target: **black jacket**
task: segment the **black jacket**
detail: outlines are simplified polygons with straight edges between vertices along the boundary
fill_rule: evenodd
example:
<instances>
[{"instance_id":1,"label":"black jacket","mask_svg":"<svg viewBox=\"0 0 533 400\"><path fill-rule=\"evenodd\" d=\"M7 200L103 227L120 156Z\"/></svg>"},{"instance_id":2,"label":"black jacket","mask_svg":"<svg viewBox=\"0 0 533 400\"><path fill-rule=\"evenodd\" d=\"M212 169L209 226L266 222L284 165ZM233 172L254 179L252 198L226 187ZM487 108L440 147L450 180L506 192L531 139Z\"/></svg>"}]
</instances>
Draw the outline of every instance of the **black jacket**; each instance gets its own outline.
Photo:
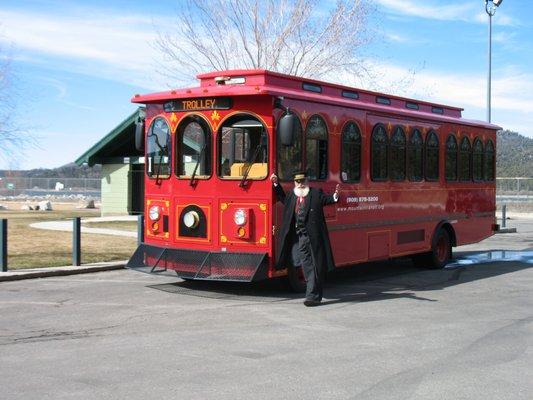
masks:
<instances>
[{"instance_id":1,"label":"black jacket","mask_svg":"<svg viewBox=\"0 0 533 400\"><path fill-rule=\"evenodd\" d=\"M310 240L314 258L318 268L326 268L331 271L335 266L326 223L323 211L323 206L334 203L335 201L332 195L325 195L320 189L310 188L309 194L305 198L304 208L305 216L305 224ZM291 263L291 249L295 239L295 221L294 217L297 198L292 190L286 195L282 187L278 184L274 189L279 200L284 204L283 217L283 222L277 234L277 246L276 269L283 269L288 267Z\"/></svg>"}]
</instances>

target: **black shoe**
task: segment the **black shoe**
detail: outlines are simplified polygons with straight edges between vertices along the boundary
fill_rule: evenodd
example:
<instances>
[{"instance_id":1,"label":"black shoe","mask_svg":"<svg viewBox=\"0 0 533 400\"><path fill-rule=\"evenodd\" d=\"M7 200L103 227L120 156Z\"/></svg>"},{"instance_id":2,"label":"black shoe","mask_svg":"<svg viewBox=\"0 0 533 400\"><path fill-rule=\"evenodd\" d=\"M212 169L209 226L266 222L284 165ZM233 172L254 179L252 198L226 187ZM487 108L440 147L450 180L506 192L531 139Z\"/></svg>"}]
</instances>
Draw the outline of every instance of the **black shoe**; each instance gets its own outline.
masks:
<instances>
[{"instance_id":1,"label":"black shoe","mask_svg":"<svg viewBox=\"0 0 533 400\"><path fill-rule=\"evenodd\" d=\"M305 306L310 307L318 306L322 303L321 302L320 300L306 299L304 302L304 304Z\"/></svg>"}]
</instances>

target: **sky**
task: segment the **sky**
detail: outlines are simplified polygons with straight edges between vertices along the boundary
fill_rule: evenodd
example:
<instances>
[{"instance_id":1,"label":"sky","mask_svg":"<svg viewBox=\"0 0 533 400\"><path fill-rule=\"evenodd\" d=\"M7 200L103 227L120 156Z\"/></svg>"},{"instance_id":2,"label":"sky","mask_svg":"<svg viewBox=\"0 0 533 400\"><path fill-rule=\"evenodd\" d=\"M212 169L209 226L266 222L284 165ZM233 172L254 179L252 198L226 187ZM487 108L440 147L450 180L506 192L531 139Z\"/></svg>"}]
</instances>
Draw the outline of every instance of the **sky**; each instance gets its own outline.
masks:
<instances>
[{"instance_id":1,"label":"sky","mask_svg":"<svg viewBox=\"0 0 533 400\"><path fill-rule=\"evenodd\" d=\"M11 88L10 98L14 106L13 124L33 137L34 145L14 154L0 154L0 169L54 168L74 161L133 112L137 106L129 102L134 94L165 90L174 86L161 73L160 55L154 45L158 32L171 29L183 0L159 0L155 1L119 0L0 0L0 48L10 64ZM386 92L465 108L462 117L486 121L488 21L483 0L374 0L376 12L370 21L370 28L376 32L376 39L366 50L365 55L379 72L381 86ZM533 138L533 9L526 0L504 0L493 18L492 77L492 123ZM408 77L408 83L402 87L394 84L403 77ZM320 1L318 7L330 7L334 0Z\"/></svg>"}]
</instances>

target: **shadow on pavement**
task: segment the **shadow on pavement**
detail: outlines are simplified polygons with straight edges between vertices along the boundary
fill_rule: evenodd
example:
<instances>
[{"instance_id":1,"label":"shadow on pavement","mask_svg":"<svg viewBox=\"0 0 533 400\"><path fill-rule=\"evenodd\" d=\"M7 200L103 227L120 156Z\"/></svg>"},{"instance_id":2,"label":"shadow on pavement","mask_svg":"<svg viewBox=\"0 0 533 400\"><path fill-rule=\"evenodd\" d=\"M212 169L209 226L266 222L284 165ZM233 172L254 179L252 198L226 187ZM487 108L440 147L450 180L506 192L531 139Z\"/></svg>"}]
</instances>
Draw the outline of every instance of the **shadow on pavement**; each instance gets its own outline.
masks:
<instances>
[{"instance_id":1,"label":"shadow on pavement","mask_svg":"<svg viewBox=\"0 0 533 400\"><path fill-rule=\"evenodd\" d=\"M443 270L428 270L415 267L409 258L401 258L388 261L362 264L330 272L325 283L323 305L350 302L378 301L399 298L407 298L420 301L437 301L427 297L429 291L442 290L448 287L519 271L533 267L533 252L513 252L498 250L491 254L476 252L457 252L454 262ZM216 299L225 299L264 302L279 302L303 298L303 294L291 292L284 278L254 283L197 281L181 281L173 283L151 285L147 287L171 293ZM502 254L507 254L502 259Z\"/></svg>"}]
</instances>

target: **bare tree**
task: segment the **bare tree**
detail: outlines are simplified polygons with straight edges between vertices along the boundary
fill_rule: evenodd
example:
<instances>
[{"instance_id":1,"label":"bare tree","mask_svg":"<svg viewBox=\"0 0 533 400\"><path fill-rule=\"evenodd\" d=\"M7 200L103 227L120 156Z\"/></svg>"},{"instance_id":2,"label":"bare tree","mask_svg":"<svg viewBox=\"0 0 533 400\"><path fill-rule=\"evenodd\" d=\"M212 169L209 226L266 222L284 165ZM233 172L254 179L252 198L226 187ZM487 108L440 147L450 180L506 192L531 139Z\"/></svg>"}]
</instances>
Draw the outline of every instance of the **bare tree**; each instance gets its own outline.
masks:
<instances>
[{"instance_id":1,"label":"bare tree","mask_svg":"<svg viewBox=\"0 0 533 400\"><path fill-rule=\"evenodd\" d=\"M263 69L312 78L338 80L349 76L353 82L370 74L371 68L363 56L364 47L373 40L374 34L368 25L369 18L375 10L371 0L338 0L334 8L327 10L319 0L187 0L182 4L173 32L160 32L156 45L162 52L166 62L163 73L174 81L189 82L197 73L215 70L240 69Z\"/></svg>"},{"instance_id":2,"label":"bare tree","mask_svg":"<svg viewBox=\"0 0 533 400\"><path fill-rule=\"evenodd\" d=\"M6 160L10 160L19 153L23 147L30 139L26 136L17 128L13 122L15 109L14 97L12 89L12 83L11 60L8 52L0 47L0 157Z\"/></svg>"}]
</instances>

